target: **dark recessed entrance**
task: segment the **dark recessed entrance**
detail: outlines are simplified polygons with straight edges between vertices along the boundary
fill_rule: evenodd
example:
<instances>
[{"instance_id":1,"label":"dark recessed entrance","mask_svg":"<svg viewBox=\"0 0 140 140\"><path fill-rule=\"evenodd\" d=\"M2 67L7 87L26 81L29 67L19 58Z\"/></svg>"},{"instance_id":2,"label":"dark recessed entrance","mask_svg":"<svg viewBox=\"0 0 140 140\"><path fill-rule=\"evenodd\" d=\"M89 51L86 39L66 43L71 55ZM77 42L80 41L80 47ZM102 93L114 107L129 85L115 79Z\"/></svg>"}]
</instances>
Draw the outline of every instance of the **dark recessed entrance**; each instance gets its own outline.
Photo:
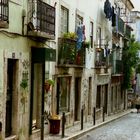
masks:
<instances>
[{"instance_id":1,"label":"dark recessed entrance","mask_svg":"<svg viewBox=\"0 0 140 140\"><path fill-rule=\"evenodd\" d=\"M5 120L6 118L5 125L5 133L6 137L10 136L12 133L12 120L13 122L12 118L13 120L12 116L12 112L14 108L13 107L13 102L14 98L13 100L14 95L13 97L14 91L13 93L14 89L14 82L16 81L14 81L16 74L15 76L16 66L16 61L18 60L12 59L8 59L7 68L7 87L6 102L6 116Z\"/></svg>"}]
</instances>

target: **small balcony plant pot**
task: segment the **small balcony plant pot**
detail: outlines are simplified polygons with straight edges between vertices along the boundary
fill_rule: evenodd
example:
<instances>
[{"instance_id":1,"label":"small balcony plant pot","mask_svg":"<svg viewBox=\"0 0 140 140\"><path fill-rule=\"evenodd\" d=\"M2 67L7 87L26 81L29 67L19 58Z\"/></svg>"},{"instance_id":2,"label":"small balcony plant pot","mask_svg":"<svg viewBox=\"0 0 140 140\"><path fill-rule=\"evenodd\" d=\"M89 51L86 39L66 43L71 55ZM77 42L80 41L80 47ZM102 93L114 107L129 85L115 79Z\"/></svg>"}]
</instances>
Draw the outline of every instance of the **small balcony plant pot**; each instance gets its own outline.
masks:
<instances>
[{"instance_id":1,"label":"small balcony plant pot","mask_svg":"<svg viewBox=\"0 0 140 140\"><path fill-rule=\"evenodd\" d=\"M48 79L45 83L44 87L46 92L47 93L48 93L52 85L53 87L54 85L54 81L50 79Z\"/></svg>"}]
</instances>

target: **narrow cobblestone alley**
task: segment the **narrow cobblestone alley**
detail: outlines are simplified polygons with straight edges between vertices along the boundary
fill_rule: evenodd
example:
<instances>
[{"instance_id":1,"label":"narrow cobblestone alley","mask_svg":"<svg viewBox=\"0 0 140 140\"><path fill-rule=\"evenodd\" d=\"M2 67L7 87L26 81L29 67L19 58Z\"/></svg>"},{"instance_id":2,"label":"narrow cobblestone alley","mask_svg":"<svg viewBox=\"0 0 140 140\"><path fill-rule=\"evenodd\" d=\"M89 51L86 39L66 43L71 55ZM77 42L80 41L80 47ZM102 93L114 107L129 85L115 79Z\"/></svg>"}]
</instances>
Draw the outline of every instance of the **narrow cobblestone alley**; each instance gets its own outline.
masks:
<instances>
[{"instance_id":1,"label":"narrow cobblestone alley","mask_svg":"<svg viewBox=\"0 0 140 140\"><path fill-rule=\"evenodd\" d=\"M135 112L133 112L121 118L107 124L88 133L82 137L77 140L140 140L140 114L138 114Z\"/></svg>"}]
</instances>

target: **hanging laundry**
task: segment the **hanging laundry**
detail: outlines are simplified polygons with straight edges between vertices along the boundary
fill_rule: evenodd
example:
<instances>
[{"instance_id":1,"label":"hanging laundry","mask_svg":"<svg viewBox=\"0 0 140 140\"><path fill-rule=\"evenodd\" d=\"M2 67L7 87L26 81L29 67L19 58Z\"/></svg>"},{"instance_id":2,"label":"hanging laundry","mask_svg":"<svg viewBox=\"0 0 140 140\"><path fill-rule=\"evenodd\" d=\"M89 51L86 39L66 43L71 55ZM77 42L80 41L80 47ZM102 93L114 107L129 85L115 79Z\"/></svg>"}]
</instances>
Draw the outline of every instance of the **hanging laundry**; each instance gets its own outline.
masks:
<instances>
[{"instance_id":1,"label":"hanging laundry","mask_svg":"<svg viewBox=\"0 0 140 140\"><path fill-rule=\"evenodd\" d=\"M83 25L79 25L77 29L77 50L80 50L82 46L82 43L85 39L85 26Z\"/></svg>"},{"instance_id":2,"label":"hanging laundry","mask_svg":"<svg viewBox=\"0 0 140 140\"><path fill-rule=\"evenodd\" d=\"M86 49L86 53L85 66L87 69L91 69L94 65L94 52L92 48L88 49Z\"/></svg>"},{"instance_id":3,"label":"hanging laundry","mask_svg":"<svg viewBox=\"0 0 140 140\"><path fill-rule=\"evenodd\" d=\"M83 41L87 40L86 39L85 34L85 25L83 25Z\"/></svg>"},{"instance_id":4,"label":"hanging laundry","mask_svg":"<svg viewBox=\"0 0 140 140\"><path fill-rule=\"evenodd\" d=\"M112 25L113 27L116 26L116 15L114 11L114 7L112 5Z\"/></svg>"},{"instance_id":5,"label":"hanging laundry","mask_svg":"<svg viewBox=\"0 0 140 140\"><path fill-rule=\"evenodd\" d=\"M106 46L104 49L104 57L107 57L110 53L110 48L109 50Z\"/></svg>"},{"instance_id":6,"label":"hanging laundry","mask_svg":"<svg viewBox=\"0 0 140 140\"><path fill-rule=\"evenodd\" d=\"M116 31L118 34L118 28L119 24L118 26L119 20L119 13L120 15L119 9L117 9L116 18Z\"/></svg>"},{"instance_id":7,"label":"hanging laundry","mask_svg":"<svg viewBox=\"0 0 140 140\"><path fill-rule=\"evenodd\" d=\"M111 3L110 4L109 0L106 0L104 4L104 12L106 16L107 19L111 20L112 16L112 12Z\"/></svg>"}]
</instances>

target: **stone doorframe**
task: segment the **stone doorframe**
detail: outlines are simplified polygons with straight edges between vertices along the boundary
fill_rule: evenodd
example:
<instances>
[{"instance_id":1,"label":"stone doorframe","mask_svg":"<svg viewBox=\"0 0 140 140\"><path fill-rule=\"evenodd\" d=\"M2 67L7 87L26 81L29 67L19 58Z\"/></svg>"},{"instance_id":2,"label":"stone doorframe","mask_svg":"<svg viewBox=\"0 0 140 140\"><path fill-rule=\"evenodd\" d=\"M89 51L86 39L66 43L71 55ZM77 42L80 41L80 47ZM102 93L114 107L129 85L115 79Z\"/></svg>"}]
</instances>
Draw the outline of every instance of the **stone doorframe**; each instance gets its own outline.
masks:
<instances>
[{"instance_id":1,"label":"stone doorframe","mask_svg":"<svg viewBox=\"0 0 140 140\"><path fill-rule=\"evenodd\" d=\"M3 129L3 135L5 139L5 131L6 125L5 127L6 115L6 105L7 89L7 80L8 76L7 73L8 59L14 59L15 61L15 68L13 76L14 76L13 89L12 105L14 112L14 114L12 111L12 134L10 135L14 136L12 135L16 135L18 134L19 124L20 124L19 121L19 105L20 101L19 103L20 97L19 93L20 87L20 75L19 77L20 72L21 62L20 63L21 59L21 53L19 52L12 52L4 51L3 54L4 58L3 56L3 89L4 95L3 93L4 98L3 103L4 104L3 111L3 126L2 131Z\"/></svg>"}]
</instances>

